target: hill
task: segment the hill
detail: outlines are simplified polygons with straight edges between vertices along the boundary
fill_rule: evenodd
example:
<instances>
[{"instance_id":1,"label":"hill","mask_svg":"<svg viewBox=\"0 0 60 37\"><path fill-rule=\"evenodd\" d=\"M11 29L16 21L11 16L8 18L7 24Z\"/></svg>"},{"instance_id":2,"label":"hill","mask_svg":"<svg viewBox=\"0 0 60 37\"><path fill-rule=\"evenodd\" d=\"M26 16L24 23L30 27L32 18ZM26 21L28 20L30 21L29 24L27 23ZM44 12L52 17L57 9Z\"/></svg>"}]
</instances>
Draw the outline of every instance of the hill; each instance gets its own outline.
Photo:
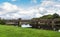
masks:
<instances>
[{"instance_id":1,"label":"hill","mask_svg":"<svg viewBox=\"0 0 60 37\"><path fill-rule=\"evenodd\" d=\"M60 33L55 31L44 30L36 29L27 28L23 28L12 26L0 25L0 37L60 37Z\"/></svg>"}]
</instances>

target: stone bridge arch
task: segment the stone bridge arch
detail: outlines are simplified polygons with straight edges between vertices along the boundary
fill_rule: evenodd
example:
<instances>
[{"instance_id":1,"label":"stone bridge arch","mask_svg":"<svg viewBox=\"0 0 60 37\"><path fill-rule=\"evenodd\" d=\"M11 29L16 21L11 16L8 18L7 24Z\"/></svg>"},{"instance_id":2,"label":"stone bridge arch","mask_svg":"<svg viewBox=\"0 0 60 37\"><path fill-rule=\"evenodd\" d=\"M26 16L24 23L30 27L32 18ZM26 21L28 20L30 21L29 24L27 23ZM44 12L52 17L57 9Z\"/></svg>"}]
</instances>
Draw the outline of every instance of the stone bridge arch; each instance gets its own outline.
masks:
<instances>
[{"instance_id":1,"label":"stone bridge arch","mask_svg":"<svg viewBox=\"0 0 60 37\"><path fill-rule=\"evenodd\" d=\"M19 26L21 26L23 24L27 25L28 23L29 25L31 20L20 20L19 22Z\"/></svg>"}]
</instances>

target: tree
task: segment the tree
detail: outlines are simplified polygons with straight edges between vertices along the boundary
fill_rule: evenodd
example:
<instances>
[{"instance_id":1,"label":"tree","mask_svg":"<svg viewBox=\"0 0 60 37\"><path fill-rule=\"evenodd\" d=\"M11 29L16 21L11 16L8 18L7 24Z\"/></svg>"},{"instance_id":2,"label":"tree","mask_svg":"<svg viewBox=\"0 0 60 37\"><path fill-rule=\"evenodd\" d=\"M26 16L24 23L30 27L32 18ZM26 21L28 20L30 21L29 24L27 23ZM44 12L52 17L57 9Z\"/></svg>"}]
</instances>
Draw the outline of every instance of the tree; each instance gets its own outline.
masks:
<instances>
[{"instance_id":1,"label":"tree","mask_svg":"<svg viewBox=\"0 0 60 37\"><path fill-rule=\"evenodd\" d=\"M39 18L44 19L51 19L60 18L60 16L56 13L55 13L52 15L48 14L50 15L45 15Z\"/></svg>"},{"instance_id":2,"label":"tree","mask_svg":"<svg viewBox=\"0 0 60 37\"><path fill-rule=\"evenodd\" d=\"M1 19L0 22L0 24L3 24L1 25L5 24L5 20L3 19Z\"/></svg>"},{"instance_id":3,"label":"tree","mask_svg":"<svg viewBox=\"0 0 60 37\"><path fill-rule=\"evenodd\" d=\"M43 19L52 19L53 16L51 15L46 15L39 18Z\"/></svg>"},{"instance_id":4,"label":"tree","mask_svg":"<svg viewBox=\"0 0 60 37\"><path fill-rule=\"evenodd\" d=\"M53 19L58 18L60 18L60 16L56 13L53 14Z\"/></svg>"}]
</instances>

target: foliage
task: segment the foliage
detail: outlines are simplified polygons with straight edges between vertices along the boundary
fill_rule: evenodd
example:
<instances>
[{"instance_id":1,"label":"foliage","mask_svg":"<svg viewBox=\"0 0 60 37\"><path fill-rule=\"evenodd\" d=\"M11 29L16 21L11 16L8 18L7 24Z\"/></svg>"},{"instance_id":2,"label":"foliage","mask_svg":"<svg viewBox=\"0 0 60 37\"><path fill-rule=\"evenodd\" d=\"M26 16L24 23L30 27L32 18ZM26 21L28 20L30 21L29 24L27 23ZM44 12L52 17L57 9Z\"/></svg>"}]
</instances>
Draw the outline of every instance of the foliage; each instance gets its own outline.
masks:
<instances>
[{"instance_id":1,"label":"foliage","mask_svg":"<svg viewBox=\"0 0 60 37\"><path fill-rule=\"evenodd\" d=\"M5 24L5 20L3 19L1 20L0 18L0 24Z\"/></svg>"},{"instance_id":2,"label":"foliage","mask_svg":"<svg viewBox=\"0 0 60 37\"><path fill-rule=\"evenodd\" d=\"M54 20L56 18L60 18L60 16L56 13L55 14L54 13L52 17L53 17Z\"/></svg>"},{"instance_id":3,"label":"foliage","mask_svg":"<svg viewBox=\"0 0 60 37\"><path fill-rule=\"evenodd\" d=\"M52 19L53 18L52 15L45 15L39 18L43 19Z\"/></svg>"},{"instance_id":4,"label":"foliage","mask_svg":"<svg viewBox=\"0 0 60 37\"><path fill-rule=\"evenodd\" d=\"M45 15L39 18L44 19L51 19L60 18L60 16L56 13L55 13L52 15L48 14L50 15Z\"/></svg>"}]
</instances>

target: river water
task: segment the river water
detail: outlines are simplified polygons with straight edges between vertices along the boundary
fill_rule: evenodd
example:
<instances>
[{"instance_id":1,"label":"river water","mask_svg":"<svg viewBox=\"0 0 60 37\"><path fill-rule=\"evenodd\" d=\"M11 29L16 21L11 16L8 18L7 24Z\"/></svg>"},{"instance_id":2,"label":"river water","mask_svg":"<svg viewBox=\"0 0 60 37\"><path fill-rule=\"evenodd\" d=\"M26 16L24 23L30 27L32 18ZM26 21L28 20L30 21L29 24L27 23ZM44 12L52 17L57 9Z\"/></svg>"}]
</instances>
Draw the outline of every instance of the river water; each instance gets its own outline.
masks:
<instances>
[{"instance_id":1,"label":"river water","mask_svg":"<svg viewBox=\"0 0 60 37\"><path fill-rule=\"evenodd\" d=\"M21 27L33 27L28 24L22 24Z\"/></svg>"}]
</instances>

